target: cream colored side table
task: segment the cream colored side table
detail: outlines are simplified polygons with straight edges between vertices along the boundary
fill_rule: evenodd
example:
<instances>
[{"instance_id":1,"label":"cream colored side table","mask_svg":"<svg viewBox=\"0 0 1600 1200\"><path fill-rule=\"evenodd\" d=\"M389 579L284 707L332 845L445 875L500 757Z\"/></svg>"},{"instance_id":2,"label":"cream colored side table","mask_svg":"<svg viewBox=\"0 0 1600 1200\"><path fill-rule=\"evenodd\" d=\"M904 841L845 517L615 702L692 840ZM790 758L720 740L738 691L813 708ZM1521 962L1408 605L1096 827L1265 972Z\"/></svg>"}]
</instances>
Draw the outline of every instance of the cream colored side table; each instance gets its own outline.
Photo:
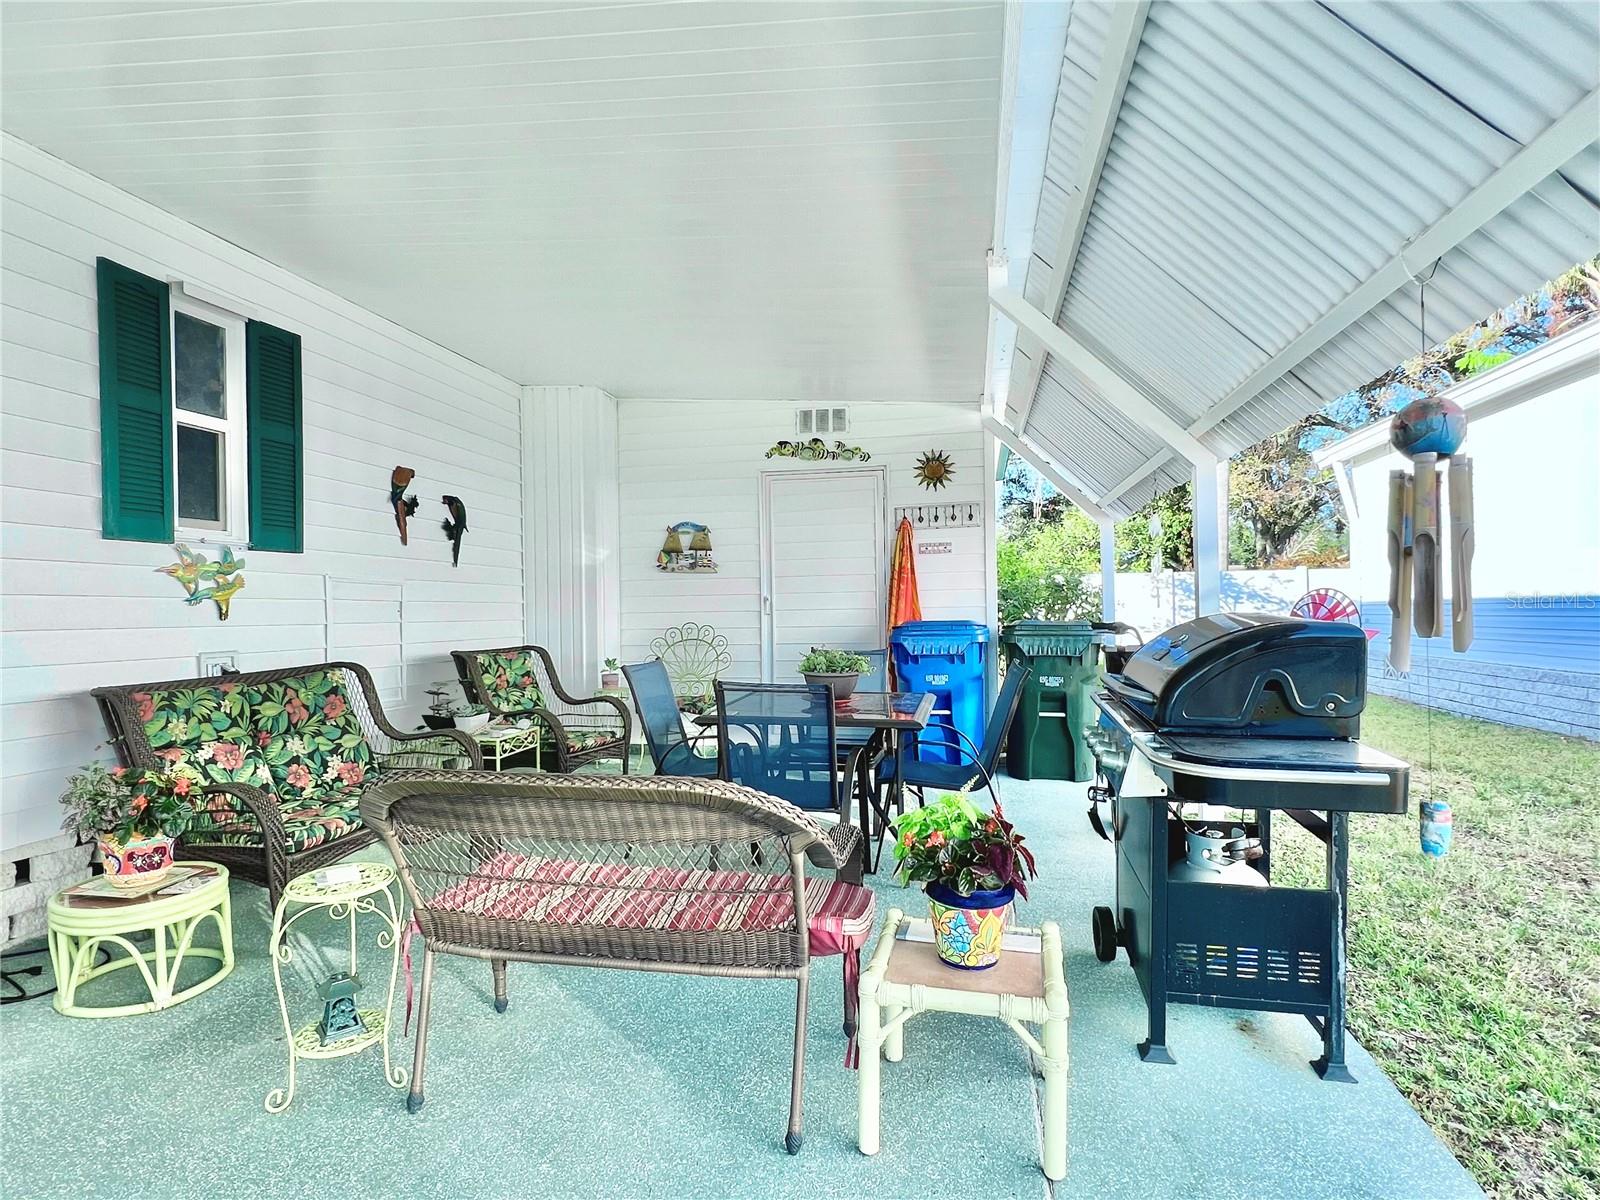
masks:
<instances>
[{"instance_id":1,"label":"cream colored side table","mask_svg":"<svg viewBox=\"0 0 1600 1200\"><path fill-rule=\"evenodd\" d=\"M1069 1002L1063 971L1059 927L1051 921L1038 928L1008 930L1008 941L1030 943L1038 948L1006 948L994 968L969 972L943 965L931 942L901 938L902 930L914 924L901 910L892 909L861 981L858 1145L863 1154L877 1154L880 1142L880 1050L891 1063L902 1060L905 1023L918 1012L941 1011L997 1018L1009 1026L1037 1057L1044 1081L1042 1170L1046 1177L1057 1182L1066 1175L1068 1036ZM1030 1034L1026 1024L1040 1025L1040 1039Z\"/></svg>"},{"instance_id":2,"label":"cream colored side table","mask_svg":"<svg viewBox=\"0 0 1600 1200\"><path fill-rule=\"evenodd\" d=\"M493 723L481 730L468 735L476 741L482 753L486 769L497 771L507 770L505 762L515 756L531 750L535 757L535 771L542 770L543 726L536 720L525 726L513 724Z\"/></svg>"},{"instance_id":3,"label":"cream colored side table","mask_svg":"<svg viewBox=\"0 0 1600 1200\"><path fill-rule=\"evenodd\" d=\"M394 1088L405 1088L408 1078L406 1070L391 1065L389 1028L403 935L394 869L385 863L349 863L360 871L354 882L318 885L315 871L296 877L286 885L275 912L270 947L274 978L289 1054L288 1086L271 1089L264 1105L269 1113L282 1113L294 1099L297 1060L343 1057L382 1043L384 1079ZM376 939L379 949L390 951L390 976L383 1010L359 1008L365 1033L327 1046L321 1045L317 1020L296 1028L291 1020L282 980L282 967L293 960L293 950L287 936L293 925L308 913L324 909L333 920L349 922L350 974L357 975L357 914L374 914L380 926ZM297 905L299 910L289 913L289 906Z\"/></svg>"},{"instance_id":4,"label":"cream colored side table","mask_svg":"<svg viewBox=\"0 0 1600 1200\"><path fill-rule=\"evenodd\" d=\"M148 1013L166 1009L195 997L219 983L234 967L228 870L219 865L200 861L173 864L191 873L154 892L130 898L113 895L84 895L76 885L56 895L47 905L48 942L57 988L53 1004L58 1013L75 1017L106 1017ZM135 968L150 996L149 1001L103 1006L80 1004L78 987L91 980L126 968ZM179 991L178 976L187 959L216 959L218 969ZM196 935L207 920L213 923L220 944L217 948L195 945ZM100 945L115 945L125 952L96 967L93 962ZM129 940L130 934L151 933L154 948L143 952Z\"/></svg>"}]
</instances>

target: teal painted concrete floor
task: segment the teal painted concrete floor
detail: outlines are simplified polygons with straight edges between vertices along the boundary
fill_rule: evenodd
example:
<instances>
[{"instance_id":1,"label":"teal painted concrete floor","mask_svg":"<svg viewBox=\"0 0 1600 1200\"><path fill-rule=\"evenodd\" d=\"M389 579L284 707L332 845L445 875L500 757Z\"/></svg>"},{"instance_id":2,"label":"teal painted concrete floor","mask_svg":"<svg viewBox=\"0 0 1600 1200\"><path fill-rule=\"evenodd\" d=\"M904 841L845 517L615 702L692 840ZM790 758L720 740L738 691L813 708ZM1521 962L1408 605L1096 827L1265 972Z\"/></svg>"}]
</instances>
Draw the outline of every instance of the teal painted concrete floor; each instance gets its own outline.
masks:
<instances>
[{"instance_id":1,"label":"teal painted concrete floor","mask_svg":"<svg viewBox=\"0 0 1600 1200\"><path fill-rule=\"evenodd\" d=\"M511 964L509 1012L493 1012L488 964L444 957L438 967L425 1108L415 1116L382 1080L377 1052L302 1065L295 1104L281 1117L263 1112L263 1097L284 1078L283 1038L265 949L269 924L262 890L234 885L236 972L211 992L164 1014L96 1021L61 1018L45 999L0 1008L0 1192L9 1200L82 1196L151 1197L631 1197L1118 1198L1211 1197L1448 1200L1482 1193L1359 1046L1349 1048L1358 1086L1322 1083L1306 1064L1320 1047L1303 1019L1178 1006L1169 1021L1176 1066L1143 1065L1132 1047L1143 1035L1143 1004L1127 962L1098 964L1089 945L1089 910L1112 896L1111 851L1086 825L1081 784L1003 781L1007 810L1035 847L1043 872L1022 920L1058 919L1064 932L1072 1007L1069 1177L1052 1188L1039 1172L1035 1082L1020 1043L997 1022L944 1014L923 1014L907 1028L905 1061L884 1066L883 1151L870 1160L855 1149L855 1074L844 1068L838 959L821 960L813 974L803 1152L792 1158L783 1152L793 986L773 981L739 981ZM305 932L289 982L312 1019L316 984L336 967L339 932L327 924ZM920 910L920 895L877 878L880 906ZM367 1004L382 982L369 959ZM410 1040L396 1046L397 1060L410 1067Z\"/></svg>"}]
</instances>

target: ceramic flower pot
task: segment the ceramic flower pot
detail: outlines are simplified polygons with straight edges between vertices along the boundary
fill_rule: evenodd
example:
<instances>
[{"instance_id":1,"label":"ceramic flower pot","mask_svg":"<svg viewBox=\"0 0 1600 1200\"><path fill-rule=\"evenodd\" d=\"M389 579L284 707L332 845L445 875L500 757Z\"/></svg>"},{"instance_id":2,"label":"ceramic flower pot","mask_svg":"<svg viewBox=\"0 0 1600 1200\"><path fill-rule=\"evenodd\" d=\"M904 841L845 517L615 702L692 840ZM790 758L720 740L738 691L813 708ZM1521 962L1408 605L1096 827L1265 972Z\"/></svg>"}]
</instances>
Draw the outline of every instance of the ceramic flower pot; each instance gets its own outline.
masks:
<instances>
[{"instance_id":1,"label":"ceramic flower pot","mask_svg":"<svg viewBox=\"0 0 1600 1200\"><path fill-rule=\"evenodd\" d=\"M935 939L935 948L941 961L955 968L971 970L987 969L999 961L1003 936L1009 921L1010 909L1016 891L1012 887L963 895L941 884L930 884L926 887Z\"/></svg>"},{"instance_id":2,"label":"ceramic flower pot","mask_svg":"<svg viewBox=\"0 0 1600 1200\"><path fill-rule=\"evenodd\" d=\"M618 689L621 685L621 676L619 672L611 671L603 671L600 676L601 686L602 689Z\"/></svg>"},{"instance_id":3,"label":"ceramic flower pot","mask_svg":"<svg viewBox=\"0 0 1600 1200\"><path fill-rule=\"evenodd\" d=\"M137 836L124 843L111 836L104 836L99 841L104 873L112 885L118 887L132 887L152 884L164 878L173 864L174 838L162 835Z\"/></svg>"},{"instance_id":4,"label":"ceramic flower pot","mask_svg":"<svg viewBox=\"0 0 1600 1200\"><path fill-rule=\"evenodd\" d=\"M823 673L805 672L804 677L809 684L825 684L831 688L835 702L841 701L849 697L855 691L860 679L859 673Z\"/></svg>"}]
</instances>

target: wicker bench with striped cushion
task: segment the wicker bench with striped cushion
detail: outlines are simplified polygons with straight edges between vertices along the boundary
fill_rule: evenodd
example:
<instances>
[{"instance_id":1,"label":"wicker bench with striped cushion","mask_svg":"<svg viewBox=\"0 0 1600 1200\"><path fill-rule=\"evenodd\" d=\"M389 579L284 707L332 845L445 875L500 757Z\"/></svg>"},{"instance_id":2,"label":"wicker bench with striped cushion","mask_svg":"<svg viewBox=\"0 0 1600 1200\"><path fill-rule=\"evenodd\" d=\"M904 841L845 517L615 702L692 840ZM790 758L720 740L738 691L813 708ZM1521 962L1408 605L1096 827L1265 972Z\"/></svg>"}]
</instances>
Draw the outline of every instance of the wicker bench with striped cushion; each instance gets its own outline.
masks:
<instances>
[{"instance_id":1,"label":"wicker bench with striped cushion","mask_svg":"<svg viewBox=\"0 0 1600 1200\"><path fill-rule=\"evenodd\" d=\"M875 921L874 897L857 883L806 874L807 863L860 877L861 835L848 824L826 829L806 813L774 797L726 782L691 778L516 775L479 772L389 771L362 798L362 818L387 844L401 873L425 945L411 1108L422 1105L433 960L439 952L489 959L493 967L496 1009L506 1011L506 963L511 960L796 981L798 988L788 1149L799 1150L808 961L815 955L844 955L847 1061L853 1064L858 959Z\"/></svg>"}]
</instances>

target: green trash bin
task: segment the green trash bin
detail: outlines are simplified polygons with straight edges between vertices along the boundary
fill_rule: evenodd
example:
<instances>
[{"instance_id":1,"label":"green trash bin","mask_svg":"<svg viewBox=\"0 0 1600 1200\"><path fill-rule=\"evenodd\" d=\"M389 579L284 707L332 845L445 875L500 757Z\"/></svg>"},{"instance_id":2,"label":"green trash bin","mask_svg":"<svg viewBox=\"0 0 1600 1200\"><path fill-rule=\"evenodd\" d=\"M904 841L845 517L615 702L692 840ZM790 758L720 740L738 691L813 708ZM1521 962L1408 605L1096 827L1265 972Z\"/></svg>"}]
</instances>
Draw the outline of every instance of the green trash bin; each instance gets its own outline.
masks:
<instances>
[{"instance_id":1,"label":"green trash bin","mask_svg":"<svg viewBox=\"0 0 1600 1200\"><path fill-rule=\"evenodd\" d=\"M1100 641L1090 623L1025 620L1004 628L1002 640L1007 664L1030 667L1032 673L1024 685L1007 744L1007 772L1019 779L1048 778L1083 782L1093 777L1093 760L1085 744L1084 733L1092 712L1091 696L1099 679Z\"/></svg>"}]
</instances>

